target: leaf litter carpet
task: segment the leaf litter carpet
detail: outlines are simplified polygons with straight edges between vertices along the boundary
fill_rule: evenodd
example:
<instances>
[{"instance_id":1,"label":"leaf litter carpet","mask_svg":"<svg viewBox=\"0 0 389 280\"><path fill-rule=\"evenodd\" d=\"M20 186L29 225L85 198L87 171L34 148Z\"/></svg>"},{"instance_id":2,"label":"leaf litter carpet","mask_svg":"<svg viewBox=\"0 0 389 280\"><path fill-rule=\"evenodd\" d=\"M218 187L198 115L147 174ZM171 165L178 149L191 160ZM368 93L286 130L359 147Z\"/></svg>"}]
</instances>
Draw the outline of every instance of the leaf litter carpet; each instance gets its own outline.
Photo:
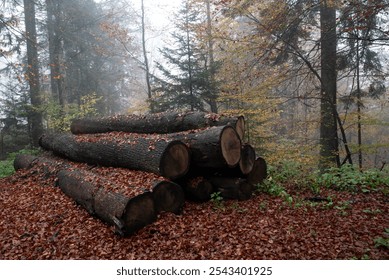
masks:
<instances>
[{"instance_id":1,"label":"leaf litter carpet","mask_svg":"<svg viewBox=\"0 0 389 280\"><path fill-rule=\"evenodd\" d=\"M389 197L382 192L358 193L340 192L332 190L322 190L321 196L332 198L332 206L329 202L311 203L303 199L312 196L311 192L298 190L291 185L287 191L293 196L294 202L290 205L281 198L259 193L247 201L226 201L221 205L217 205L213 202L201 203L186 202L181 216L162 212L156 222L125 238L115 235L112 228L90 215L57 187L54 178L47 178L35 170L25 170L0 180L0 259L144 259L315 259L389 259L388 247L376 245L375 239L384 237L385 229L389 227Z\"/></svg>"}]
</instances>

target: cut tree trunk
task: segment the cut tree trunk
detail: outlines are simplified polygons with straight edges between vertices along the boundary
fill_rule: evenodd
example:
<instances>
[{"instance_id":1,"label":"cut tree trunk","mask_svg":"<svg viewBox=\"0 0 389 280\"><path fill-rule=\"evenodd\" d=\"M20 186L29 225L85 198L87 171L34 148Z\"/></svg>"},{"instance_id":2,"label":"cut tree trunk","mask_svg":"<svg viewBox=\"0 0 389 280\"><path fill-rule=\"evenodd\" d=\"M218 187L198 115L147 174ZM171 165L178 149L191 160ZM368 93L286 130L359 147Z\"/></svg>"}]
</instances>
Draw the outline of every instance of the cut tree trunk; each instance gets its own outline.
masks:
<instances>
[{"instance_id":1,"label":"cut tree trunk","mask_svg":"<svg viewBox=\"0 0 389 280\"><path fill-rule=\"evenodd\" d=\"M214 188L215 192L220 192L221 196L225 199L230 199L247 200L251 198L253 189L250 183L248 183L246 179L239 178L223 177L211 177L209 179Z\"/></svg>"},{"instance_id":2,"label":"cut tree trunk","mask_svg":"<svg viewBox=\"0 0 389 280\"><path fill-rule=\"evenodd\" d=\"M37 161L39 157L37 156L22 154L17 154L15 158L13 163L15 171L22 169L29 169L33 166L35 161Z\"/></svg>"},{"instance_id":3,"label":"cut tree trunk","mask_svg":"<svg viewBox=\"0 0 389 280\"><path fill-rule=\"evenodd\" d=\"M178 182L179 185L183 188L185 195L185 197L189 200L199 202L204 202L210 200L211 196L211 195L214 191L213 185L208 180L201 176L196 176L198 177L187 177L181 178Z\"/></svg>"},{"instance_id":4,"label":"cut tree trunk","mask_svg":"<svg viewBox=\"0 0 389 280\"><path fill-rule=\"evenodd\" d=\"M22 169L29 169L34 167L38 167L40 172L45 178L49 178L51 176L56 176L60 170L65 169L71 168L71 166L63 161L39 156L21 154L17 154L15 158L14 163L14 168L16 171Z\"/></svg>"},{"instance_id":5,"label":"cut tree trunk","mask_svg":"<svg viewBox=\"0 0 389 280\"><path fill-rule=\"evenodd\" d=\"M171 212L177 214L181 213L184 205L185 199L184 191L181 186L175 183L168 181L161 181L154 185L152 192L153 196L154 202L157 213L164 211L165 212Z\"/></svg>"},{"instance_id":6,"label":"cut tree trunk","mask_svg":"<svg viewBox=\"0 0 389 280\"><path fill-rule=\"evenodd\" d=\"M254 188L259 184L260 184L264 181L267 176L267 165L265 160L261 157L257 157L257 159L256 159L253 167L251 172L248 174L247 178L247 182L251 184L253 187Z\"/></svg>"},{"instance_id":7,"label":"cut tree trunk","mask_svg":"<svg viewBox=\"0 0 389 280\"><path fill-rule=\"evenodd\" d=\"M208 129L190 131L168 134L166 135L168 138L181 141L187 145L191 152L191 162L193 165L193 169L200 168L198 169L206 168L215 169L227 167L236 167L241 157L241 140L235 129L231 126L227 125L228 126L222 126L207 128Z\"/></svg>"},{"instance_id":8,"label":"cut tree trunk","mask_svg":"<svg viewBox=\"0 0 389 280\"><path fill-rule=\"evenodd\" d=\"M151 172L172 179L178 178L185 175L189 168L190 160L189 150L186 145L179 141L169 141L157 138L151 139L146 139L142 137L131 135L121 136L105 134L79 137L69 134L50 134L41 136L40 143L41 147L47 150L53 151L56 155L67 158L74 161L113 167L122 167L135 170L139 170Z\"/></svg>"},{"instance_id":9,"label":"cut tree trunk","mask_svg":"<svg viewBox=\"0 0 389 280\"><path fill-rule=\"evenodd\" d=\"M238 165L235 167L220 168L216 170L203 170L199 171L205 176L234 177L239 177L246 178L253 168L256 157L255 154L255 149L249 144L243 144L241 151L241 157Z\"/></svg>"},{"instance_id":10,"label":"cut tree trunk","mask_svg":"<svg viewBox=\"0 0 389 280\"><path fill-rule=\"evenodd\" d=\"M247 144L247 143L243 145L241 152L241 158L239 164L239 168L242 175L246 175L250 173L252 170L253 169L256 157L255 149L249 144Z\"/></svg>"},{"instance_id":11,"label":"cut tree trunk","mask_svg":"<svg viewBox=\"0 0 389 280\"><path fill-rule=\"evenodd\" d=\"M115 232L121 235L128 235L155 221L157 217L152 192L144 192L132 197L128 197L116 192L109 191L111 183L92 173L78 170L61 170L58 174L58 185L65 194L73 199L79 204L86 209L88 213L96 216L108 224L115 226Z\"/></svg>"},{"instance_id":12,"label":"cut tree trunk","mask_svg":"<svg viewBox=\"0 0 389 280\"><path fill-rule=\"evenodd\" d=\"M103 133L115 131L119 131L135 133L156 133L163 134L202 128L213 126L217 126L230 125L234 127L242 140L244 135L245 123L244 116L229 116L210 113L198 112L191 112L182 113L178 112L168 112L144 115L122 115L100 118L92 118L76 119L71 122L71 132L75 134L88 134Z\"/></svg>"}]
</instances>

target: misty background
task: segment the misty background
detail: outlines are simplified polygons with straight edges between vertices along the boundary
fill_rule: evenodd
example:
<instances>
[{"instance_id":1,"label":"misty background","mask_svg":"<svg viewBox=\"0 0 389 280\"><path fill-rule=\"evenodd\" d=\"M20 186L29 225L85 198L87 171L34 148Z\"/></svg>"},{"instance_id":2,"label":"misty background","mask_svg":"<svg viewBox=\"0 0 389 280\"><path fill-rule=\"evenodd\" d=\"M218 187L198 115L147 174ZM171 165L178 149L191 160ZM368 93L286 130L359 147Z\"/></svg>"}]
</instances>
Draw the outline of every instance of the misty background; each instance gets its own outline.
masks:
<instances>
[{"instance_id":1,"label":"misty background","mask_svg":"<svg viewBox=\"0 0 389 280\"><path fill-rule=\"evenodd\" d=\"M130 0L34 0L3 0L0 4L0 131L0 155L3 160L13 152L38 146L39 135L46 132L68 131L73 118L107 116L117 114L146 114L173 110L184 111L191 110L244 115L247 123L245 140L253 144L259 155L265 156L270 163L292 160L306 166L354 164L362 168L385 168L389 156L388 65L389 27L388 19L389 1L302 1L176 0L172 1Z\"/></svg>"}]
</instances>

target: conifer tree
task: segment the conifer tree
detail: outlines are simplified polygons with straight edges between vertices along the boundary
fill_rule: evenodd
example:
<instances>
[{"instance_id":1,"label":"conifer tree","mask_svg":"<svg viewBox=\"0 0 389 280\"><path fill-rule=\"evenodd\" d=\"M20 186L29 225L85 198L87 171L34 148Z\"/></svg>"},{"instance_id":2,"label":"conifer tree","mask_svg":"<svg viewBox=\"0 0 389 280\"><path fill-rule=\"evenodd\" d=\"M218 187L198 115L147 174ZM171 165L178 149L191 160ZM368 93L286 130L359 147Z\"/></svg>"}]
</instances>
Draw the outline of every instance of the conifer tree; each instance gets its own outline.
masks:
<instances>
[{"instance_id":1,"label":"conifer tree","mask_svg":"<svg viewBox=\"0 0 389 280\"><path fill-rule=\"evenodd\" d=\"M176 31L171 34L175 43L170 46L164 48L160 51L167 63L167 67L161 63L157 63L157 68L163 77L153 76L153 89L154 95L151 107L158 111L163 111L171 109L178 109L207 111L209 107L216 108L212 105L215 101L215 93L217 90L217 83L210 77L215 70L211 68L207 52L198 47L194 27L200 21L198 11L186 1L175 18L175 23Z\"/></svg>"}]
</instances>

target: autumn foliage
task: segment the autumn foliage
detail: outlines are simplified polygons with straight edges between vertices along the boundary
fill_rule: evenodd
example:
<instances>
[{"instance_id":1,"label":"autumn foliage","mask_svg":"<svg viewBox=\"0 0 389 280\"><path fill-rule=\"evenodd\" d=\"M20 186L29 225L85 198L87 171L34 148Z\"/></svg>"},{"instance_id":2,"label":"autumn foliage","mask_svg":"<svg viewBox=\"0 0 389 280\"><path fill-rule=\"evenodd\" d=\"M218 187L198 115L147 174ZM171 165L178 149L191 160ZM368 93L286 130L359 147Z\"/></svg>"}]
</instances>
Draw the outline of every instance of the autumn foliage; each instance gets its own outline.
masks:
<instances>
[{"instance_id":1,"label":"autumn foliage","mask_svg":"<svg viewBox=\"0 0 389 280\"><path fill-rule=\"evenodd\" d=\"M16 175L0 180L0 198L2 210L0 216L0 259L350 259L354 258L389 259L388 249L384 247L375 247L375 239L381 236L388 225L388 197L379 192L369 194L342 192L327 190L321 195L332 197L334 205L330 207L327 203L306 203L302 206L289 205L280 197L257 193L250 201L225 201L223 209L215 209L212 201L201 203L186 202L181 215L162 212L156 222L140 230L134 235L124 238L113 234L113 228L94 218L57 188L53 187L54 178L47 178L35 169L17 171ZM294 198L312 196L311 192L303 192L290 185L288 190ZM113 178L119 173L110 173ZM102 168L103 173L111 170ZM345 207L347 201L349 206Z\"/></svg>"}]
</instances>

